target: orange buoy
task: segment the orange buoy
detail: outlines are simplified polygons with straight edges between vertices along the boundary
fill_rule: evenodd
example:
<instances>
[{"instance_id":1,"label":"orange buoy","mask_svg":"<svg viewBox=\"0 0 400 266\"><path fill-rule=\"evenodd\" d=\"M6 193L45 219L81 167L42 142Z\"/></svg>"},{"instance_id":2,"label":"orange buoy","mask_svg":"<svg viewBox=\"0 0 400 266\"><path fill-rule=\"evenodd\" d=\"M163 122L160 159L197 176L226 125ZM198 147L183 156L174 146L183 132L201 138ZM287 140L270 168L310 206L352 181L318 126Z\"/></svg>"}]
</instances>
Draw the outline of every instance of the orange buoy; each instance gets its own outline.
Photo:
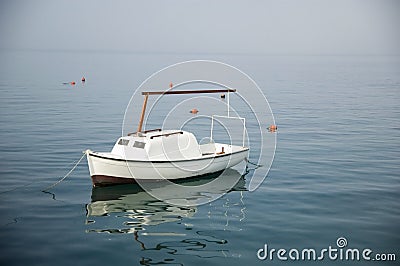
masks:
<instances>
[{"instance_id":1,"label":"orange buoy","mask_svg":"<svg viewBox=\"0 0 400 266\"><path fill-rule=\"evenodd\" d=\"M72 85L75 85L76 83L77 82L73 81L69 83Z\"/></svg>"},{"instance_id":2,"label":"orange buoy","mask_svg":"<svg viewBox=\"0 0 400 266\"><path fill-rule=\"evenodd\" d=\"M268 127L268 131L271 132L275 132L276 131L278 127L275 125L271 125Z\"/></svg>"},{"instance_id":3,"label":"orange buoy","mask_svg":"<svg viewBox=\"0 0 400 266\"><path fill-rule=\"evenodd\" d=\"M195 108L189 111L191 112L189 113L196 114L198 113L198 110Z\"/></svg>"},{"instance_id":4,"label":"orange buoy","mask_svg":"<svg viewBox=\"0 0 400 266\"><path fill-rule=\"evenodd\" d=\"M86 80L84 76L83 76L81 80L83 82L87 81Z\"/></svg>"},{"instance_id":5,"label":"orange buoy","mask_svg":"<svg viewBox=\"0 0 400 266\"><path fill-rule=\"evenodd\" d=\"M173 87L173 83L171 82L170 81L169 88L172 88Z\"/></svg>"}]
</instances>

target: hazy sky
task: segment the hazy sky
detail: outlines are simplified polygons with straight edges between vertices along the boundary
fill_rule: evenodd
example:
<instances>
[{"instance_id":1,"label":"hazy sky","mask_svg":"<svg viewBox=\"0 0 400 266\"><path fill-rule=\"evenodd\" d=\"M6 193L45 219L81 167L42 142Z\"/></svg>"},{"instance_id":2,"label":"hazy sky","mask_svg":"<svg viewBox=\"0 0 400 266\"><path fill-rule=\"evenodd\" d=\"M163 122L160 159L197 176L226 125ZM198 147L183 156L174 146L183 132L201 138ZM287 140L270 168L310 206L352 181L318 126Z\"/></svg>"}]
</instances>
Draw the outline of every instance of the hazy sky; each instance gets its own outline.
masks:
<instances>
[{"instance_id":1,"label":"hazy sky","mask_svg":"<svg viewBox=\"0 0 400 266\"><path fill-rule=\"evenodd\" d=\"M301 54L400 54L400 0L312 0L236 1L148 0L142 1L58 0L0 0L0 48L34 49L125 50L143 52L230 53Z\"/></svg>"}]
</instances>

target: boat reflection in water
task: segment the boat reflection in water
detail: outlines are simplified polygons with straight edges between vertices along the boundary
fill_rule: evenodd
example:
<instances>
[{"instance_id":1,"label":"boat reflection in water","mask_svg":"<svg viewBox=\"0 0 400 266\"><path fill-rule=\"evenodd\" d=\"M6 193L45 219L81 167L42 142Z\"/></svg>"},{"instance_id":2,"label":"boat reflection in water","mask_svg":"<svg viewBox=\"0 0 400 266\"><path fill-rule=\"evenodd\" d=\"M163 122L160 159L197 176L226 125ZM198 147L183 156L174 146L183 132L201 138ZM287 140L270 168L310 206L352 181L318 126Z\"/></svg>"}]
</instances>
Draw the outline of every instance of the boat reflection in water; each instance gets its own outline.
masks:
<instances>
[{"instance_id":1,"label":"boat reflection in water","mask_svg":"<svg viewBox=\"0 0 400 266\"><path fill-rule=\"evenodd\" d=\"M86 205L87 213L87 224L89 228L86 232L129 234L134 234L134 238L139 244L140 250L158 250L161 244L166 251L177 245L180 249L185 245L189 245L185 251L191 250L192 254L198 257L204 255L205 247L209 246L212 256L218 256L221 251L220 245L228 242L220 237L214 238L212 231L196 230L194 223L200 222L199 228L208 228L208 224L213 217L218 220L213 222L221 223L221 227L227 227L228 219L234 220L226 214L228 208L236 208L234 216L239 221L244 220L244 204L242 200L242 191L246 191L244 175L233 169L227 169L217 177L219 181L208 191L198 191L192 190L188 193L182 193L180 199L176 186L172 184L156 186L152 188L153 195L160 193L164 199L170 196L173 202L186 202L185 206L174 205L166 200L161 201L151 196L137 184L112 186L108 187L92 187L92 202ZM195 205L196 202L205 203L209 199L217 198L233 191L241 191L234 196L238 197L236 204L216 204L212 203L200 207ZM200 187L214 180L217 174L202 177L179 182L180 186ZM144 265L146 260L151 260L153 265L157 259L149 259L145 254L141 254L140 262ZM199 221L195 218L198 208L202 208L203 216L199 217ZM150 243L144 244L148 240L147 236L157 236L157 243L152 239ZM202 249L201 254L194 254L196 249L193 245ZM235 180L233 184L223 188L224 180L228 184ZM226 228L213 228L220 232ZM212 210L204 210L212 205ZM181 238L178 245L176 237ZM211 245L219 245L214 247Z\"/></svg>"}]
</instances>

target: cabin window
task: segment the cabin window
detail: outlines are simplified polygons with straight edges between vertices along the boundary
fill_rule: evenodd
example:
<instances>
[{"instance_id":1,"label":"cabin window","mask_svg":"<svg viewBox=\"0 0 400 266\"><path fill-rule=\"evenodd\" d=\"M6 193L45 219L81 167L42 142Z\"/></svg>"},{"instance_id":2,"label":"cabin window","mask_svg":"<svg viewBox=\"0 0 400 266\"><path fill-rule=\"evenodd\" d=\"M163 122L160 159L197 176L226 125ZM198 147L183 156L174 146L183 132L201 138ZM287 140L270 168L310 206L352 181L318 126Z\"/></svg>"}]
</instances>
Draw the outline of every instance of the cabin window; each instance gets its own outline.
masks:
<instances>
[{"instance_id":1,"label":"cabin window","mask_svg":"<svg viewBox=\"0 0 400 266\"><path fill-rule=\"evenodd\" d=\"M143 149L144 148L146 143L145 142L135 141L133 145L133 147L139 148Z\"/></svg>"},{"instance_id":2,"label":"cabin window","mask_svg":"<svg viewBox=\"0 0 400 266\"><path fill-rule=\"evenodd\" d=\"M129 142L129 140L125 139L120 139L118 142L119 145L122 145L127 146Z\"/></svg>"}]
</instances>

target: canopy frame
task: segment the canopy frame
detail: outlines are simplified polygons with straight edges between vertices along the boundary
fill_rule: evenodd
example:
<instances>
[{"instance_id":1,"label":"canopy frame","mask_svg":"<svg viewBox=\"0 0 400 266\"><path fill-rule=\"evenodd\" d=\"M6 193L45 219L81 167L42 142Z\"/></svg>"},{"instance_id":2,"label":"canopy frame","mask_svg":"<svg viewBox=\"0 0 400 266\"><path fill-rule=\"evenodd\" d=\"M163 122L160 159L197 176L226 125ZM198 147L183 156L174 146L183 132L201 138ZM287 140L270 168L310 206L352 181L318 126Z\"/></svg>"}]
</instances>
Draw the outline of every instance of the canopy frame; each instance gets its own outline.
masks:
<instances>
[{"instance_id":1,"label":"canopy frame","mask_svg":"<svg viewBox=\"0 0 400 266\"><path fill-rule=\"evenodd\" d=\"M232 92L236 92L236 89L202 89L200 90L183 90L171 91L173 90L165 91L144 91L143 90L142 95L144 95L144 102L143 102L141 114L138 126L137 132L141 132L142 130L143 123L147 105L147 103L149 95L173 95L190 94L194 94L215 93L228 93L228 100L227 104L228 112L228 117L230 108L229 103L229 93Z\"/></svg>"}]
</instances>

